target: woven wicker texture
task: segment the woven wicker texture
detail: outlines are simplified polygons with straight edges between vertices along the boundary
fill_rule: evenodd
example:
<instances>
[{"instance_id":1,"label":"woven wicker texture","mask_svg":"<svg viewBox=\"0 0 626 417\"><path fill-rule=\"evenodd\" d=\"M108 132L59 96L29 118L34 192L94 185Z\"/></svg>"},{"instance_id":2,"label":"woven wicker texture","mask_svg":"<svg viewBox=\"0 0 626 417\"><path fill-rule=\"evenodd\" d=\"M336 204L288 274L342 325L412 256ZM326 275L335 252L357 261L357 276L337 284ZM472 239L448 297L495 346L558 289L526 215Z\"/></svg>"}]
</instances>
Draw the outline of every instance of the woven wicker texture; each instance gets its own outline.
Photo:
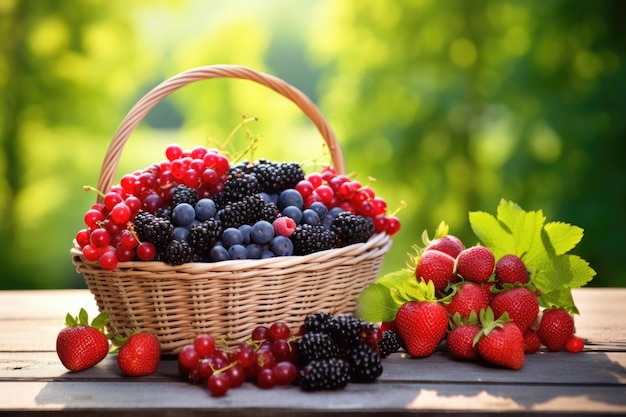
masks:
<instances>
[{"instance_id":1,"label":"woven wicker texture","mask_svg":"<svg viewBox=\"0 0 626 417\"><path fill-rule=\"evenodd\" d=\"M300 256L279 257L260 260L243 260L208 263L190 263L174 266L161 262L123 262L113 271L102 270L96 263L85 262L79 247L71 248L72 261L82 275L100 310L109 313L109 330L122 337L133 331L143 331L153 333L159 338L164 354L176 353L199 333L208 333L215 337L237 343L249 338L254 327L284 320L293 329L299 327L307 314L324 311L334 314L353 313L356 306L356 298L363 287L375 280L383 260L391 245L391 238L385 234L377 234L366 243ZM340 173L345 172L343 156L332 131L322 114L306 95L278 78L241 66L219 65L195 68L179 74L163 82L148 93L132 108L119 127L104 158L98 184L100 190L110 189L124 145L144 116L161 100L177 89L196 81L214 78L234 78L254 81L270 88L294 102L316 126L330 149L333 166Z\"/></svg>"}]
</instances>

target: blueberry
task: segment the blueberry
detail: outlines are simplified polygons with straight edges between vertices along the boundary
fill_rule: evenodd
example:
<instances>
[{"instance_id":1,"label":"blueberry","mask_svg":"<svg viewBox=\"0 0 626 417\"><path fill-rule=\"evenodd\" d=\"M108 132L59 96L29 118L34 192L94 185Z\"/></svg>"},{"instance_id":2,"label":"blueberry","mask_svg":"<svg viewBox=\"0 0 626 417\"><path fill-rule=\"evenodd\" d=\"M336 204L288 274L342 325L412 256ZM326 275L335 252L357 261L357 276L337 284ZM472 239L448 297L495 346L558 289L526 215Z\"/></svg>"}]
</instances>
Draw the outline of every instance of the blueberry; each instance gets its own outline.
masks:
<instances>
[{"instance_id":1,"label":"blueberry","mask_svg":"<svg viewBox=\"0 0 626 417\"><path fill-rule=\"evenodd\" d=\"M318 215L319 219L323 219L328 213L328 208L322 203L318 201L312 203L309 207L309 209L314 210Z\"/></svg>"},{"instance_id":2,"label":"blueberry","mask_svg":"<svg viewBox=\"0 0 626 417\"><path fill-rule=\"evenodd\" d=\"M292 241L288 238L284 236L276 236L271 240L269 247L272 253L278 256L289 256L293 254L293 245Z\"/></svg>"},{"instance_id":3,"label":"blueberry","mask_svg":"<svg viewBox=\"0 0 626 417\"><path fill-rule=\"evenodd\" d=\"M247 252L246 247L240 244L234 244L228 248L228 253L230 257L230 259L237 260L247 259Z\"/></svg>"},{"instance_id":4,"label":"blueberry","mask_svg":"<svg viewBox=\"0 0 626 417\"><path fill-rule=\"evenodd\" d=\"M207 198L203 198L198 201L195 206L195 217L201 222L215 217L216 211L216 206L212 199Z\"/></svg>"},{"instance_id":5,"label":"blueberry","mask_svg":"<svg viewBox=\"0 0 626 417\"><path fill-rule=\"evenodd\" d=\"M195 210L190 204L186 203L180 203L173 208L171 216L172 221L175 226L180 226L185 227L190 225L195 219Z\"/></svg>"},{"instance_id":6,"label":"blueberry","mask_svg":"<svg viewBox=\"0 0 626 417\"><path fill-rule=\"evenodd\" d=\"M282 210L281 214L284 216L291 217L297 225L301 223L303 214L302 213L301 209L298 208L294 206L289 206Z\"/></svg>"},{"instance_id":7,"label":"blueberry","mask_svg":"<svg viewBox=\"0 0 626 417\"><path fill-rule=\"evenodd\" d=\"M272 224L264 220L262 220L255 223L252 227L250 238L253 243L263 244L267 244L271 241L274 236L274 229Z\"/></svg>"},{"instance_id":8,"label":"blueberry","mask_svg":"<svg viewBox=\"0 0 626 417\"><path fill-rule=\"evenodd\" d=\"M329 216L334 220L340 213L346 211L339 207L334 207L328 212L328 216Z\"/></svg>"},{"instance_id":9,"label":"blueberry","mask_svg":"<svg viewBox=\"0 0 626 417\"><path fill-rule=\"evenodd\" d=\"M247 245L251 243L250 235L252 228L252 226L245 224L239 227L240 232L242 233L243 239L243 244Z\"/></svg>"},{"instance_id":10,"label":"blueberry","mask_svg":"<svg viewBox=\"0 0 626 417\"><path fill-rule=\"evenodd\" d=\"M189 229L185 227L180 227L180 226L174 228L174 234L173 236L174 240L183 241L188 242L190 233Z\"/></svg>"},{"instance_id":11,"label":"blueberry","mask_svg":"<svg viewBox=\"0 0 626 417\"><path fill-rule=\"evenodd\" d=\"M294 206L302 210L304 205L304 202L301 194L297 190L293 189L286 189L281 192L279 196L278 202L278 206L280 210L284 209L286 207L290 206Z\"/></svg>"},{"instance_id":12,"label":"blueberry","mask_svg":"<svg viewBox=\"0 0 626 417\"><path fill-rule=\"evenodd\" d=\"M261 256L261 260L262 259L272 258L276 256L273 252L268 249L267 249L265 250L264 250Z\"/></svg>"},{"instance_id":13,"label":"blueberry","mask_svg":"<svg viewBox=\"0 0 626 417\"><path fill-rule=\"evenodd\" d=\"M246 246L247 254L247 258L250 259L261 259L263 253L265 249L265 245L254 243L253 243Z\"/></svg>"},{"instance_id":14,"label":"blueberry","mask_svg":"<svg viewBox=\"0 0 626 417\"><path fill-rule=\"evenodd\" d=\"M226 248L225 248L220 244L216 244L210 249L209 254L209 259L214 262L229 260L230 258L229 254Z\"/></svg>"},{"instance_id":15,"label":"blueberry","mask_svg":"<svg viewBox=\"0 0 626 417\"><path fill-rule=\"evenodd\" d=\"M243 236L240 230L236 228L231 227L224 230L222 236L222 242L225 248L228 249L234 245L241 245L243 242Z\"/></svg>"},{"instance_id":16,"label":"blueberry","mask_svg":"<svg viewBox=\"0 0 626 417\"><path fill-rule=\"evenodd\" d=\"M319 216L317 212L311 209L306 209L302 212L303 216L302 219L302 223L312 225L316 225L314 226L320 225L321 221Z\"/></svg>"}]
</instances>

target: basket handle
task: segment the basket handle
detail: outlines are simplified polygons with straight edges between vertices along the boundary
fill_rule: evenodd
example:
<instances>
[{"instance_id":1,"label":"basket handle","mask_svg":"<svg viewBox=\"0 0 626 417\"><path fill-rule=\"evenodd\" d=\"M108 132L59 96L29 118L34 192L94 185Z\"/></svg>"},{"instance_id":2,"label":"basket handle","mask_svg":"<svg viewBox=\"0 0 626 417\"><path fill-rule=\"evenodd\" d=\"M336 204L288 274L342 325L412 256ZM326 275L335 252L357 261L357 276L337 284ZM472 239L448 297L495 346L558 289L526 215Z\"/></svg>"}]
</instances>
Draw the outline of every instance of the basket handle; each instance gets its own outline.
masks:
<instances>
[{"instance_id":1,"label":"basket handle","mask_svg":"<svg viewBox=\"0 0 626 417\"><path fill-rule=\"evenodd\" d=\"M101 169L98 184L98 189L106 192L112 186L114 177L124 145L132 133L147 113L163 99L173 92L184 86L193 82L215 78L229 78L250 80L262 84L287 98L297 105L300 109L314 124L320 132L330 151L333 165L339 174L345 173L345 165L341 149L331 128L318 108L304 93L277 77L242 66L232 65L213 65L193 68L180 73L164 81L151 90L134 105L121 123L108 148Z\"/></svg>"}]
</instances>

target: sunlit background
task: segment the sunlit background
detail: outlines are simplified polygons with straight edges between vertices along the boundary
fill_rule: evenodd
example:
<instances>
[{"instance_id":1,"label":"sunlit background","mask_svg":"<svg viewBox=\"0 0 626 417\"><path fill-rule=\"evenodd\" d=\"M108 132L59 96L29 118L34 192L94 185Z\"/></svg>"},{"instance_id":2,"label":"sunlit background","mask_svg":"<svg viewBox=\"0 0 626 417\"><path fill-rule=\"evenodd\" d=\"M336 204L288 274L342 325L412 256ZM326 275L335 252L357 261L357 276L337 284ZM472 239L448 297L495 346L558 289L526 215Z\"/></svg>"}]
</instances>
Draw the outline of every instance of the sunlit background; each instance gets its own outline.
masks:
<instances>
[{"instance_id":1,"label":"sunlit background","mask_svg":"<svg viewBox=\"0 0 626 417\"><path fill-rule=\"evenodd\" d=\"M494 211L502 197L516 202L526 210L542 210L548 219L572 223L585 229L585 236L575 251L598 272L591 286L626 286L626 270L623 266L626 232L625 188L626 38L621 20L626 14L626 3L620 0L579 2L555 0L536 1L335 0L162 0L158 1L82 0L0 0L0 288L85 288L83 278L75 272L69 252L76 231L83 227L83 215L97 196L82 190L84 184L96 185L105 150L123 117L139 98L162 80L189 68L220 63L240 64L277 75L306 93L318 104L339 138L348 170L372 186L392 210L406 203L398 215L404 225L383 265L383 273L404 267L407 254L426 228L432 233L442 219L469 245L477 243L468 223L468 211ZM163 159L165 146L172 141L187 147L223 140L245 114L260 119L249 127L263 138L256 158L305 161L311 171L326 155L318 132L293 104L264 87L247 81L218 79L192 84L168 97L149 114L125 147L117 177Z\"/></svg>"}]
</instances>

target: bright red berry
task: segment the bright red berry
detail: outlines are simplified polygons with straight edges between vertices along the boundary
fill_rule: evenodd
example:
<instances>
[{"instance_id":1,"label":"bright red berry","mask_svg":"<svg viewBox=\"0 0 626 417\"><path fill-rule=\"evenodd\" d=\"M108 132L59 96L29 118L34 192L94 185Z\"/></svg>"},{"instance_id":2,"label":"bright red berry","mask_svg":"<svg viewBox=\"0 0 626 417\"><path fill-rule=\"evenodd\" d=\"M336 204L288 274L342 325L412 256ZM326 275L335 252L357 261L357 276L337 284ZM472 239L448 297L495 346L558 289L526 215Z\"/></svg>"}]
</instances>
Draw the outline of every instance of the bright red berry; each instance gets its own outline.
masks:
<instances>
[{"instance_id":1,"label":"bright red berry","mask_svg":"<svg viewBox=\"0 0 626 417\"><path fill-rule=\"evenodd\" d=\"M472 360L479 357L478 351L473 342L476 337L481 331L481 327L476 324L463 324L453 329L448 333L446 341L447 341L447 347L448 351L453 358L463 360Z\"/></svg>"},{"instance_id":2,"label":"bright red berry","mask_svg":"<svg viewBox=\"0 0 626 417\"><path fill-rule=\"evenodd\" d=\"M495 265L495 258L493 252L489 249L483 246L473 246L462 251L456 259L456 273L466 280L482 283L487 281L493 273Z\"/></svg>"},{"instance_id":3,"label":"bright red berry","mask_svg":"<svg viewBox=\"0 0 626 417\"><path fill-rule=\"evenodd\" d=\"M401 306L398 310L395 320L400 337L405 343L407 352L414 357L426 357L432 354L446 335L448 327L448 315L446 310L441 303L433 301L408 301Z\"/></svg>"},{"instance_id":4,"label":"bright red berry","mask_svg":"<svg viewBox=\"0 0 626 417\"><path fill-rule=\"evenodd\" d=\"M454 273L454 268L455 260L449 255L443 252L436 250L429 250L423 252L421 257L418 262L415 273L417 279L426 282L432 281L437 292L438 291L442 291L447 287L450 282L456 281L456 277Z\"/></svg>"},{"instance_id":5,"label":"bright red berry","mask_svg":"<svg viewBox=\"0 0 626 417\"><path fill-rule=\"evenodd\" d=\"M435 239L429 243L425 250L438 250L442 252L446 253L454 258L456 258L465 248L462 242L458 237L451 235L445 235L441 237L436 239Z\"/></svg>"},{"instance_id":6,"label":"bright red berry","mask_svg":"<svg viewBox=\"0 0 626 417\"><path fill-rule=\"evenodd\" d=\"M543 311L542 317L537 333L543 345L550 351L561 351L567 342L574 333L574 322L573 318L569 312L562 308L551 308Z\"/></svg>"},{"instance_id":7,"label":"bright red berry","mask_svg":"<svg viewBox=\"0 0 626 417\"><path fill-rule=\"evenodd\" d=\"M584 339L581 338L575 335L572 335L568 340L565 345L565 348L568 352L573 353L578 353L582 351L584 347Z\"/></svg>"},{"instance_id":8,"label":"bright red berry","mask_svg":"<svg viewBox=\"0 0 626 417\"><path fill-rule=\"evenodd\" d=\"M511 320L518 325L523 334L529 330L536 320L539 312L539 304L536 295L531 291L525 287L515 287L496 294L491 301L490 305L493 310L495 316L498 317L507 312Z\"/></svg>"},{"instance_id":9,"label":"bright red berry","mask_svg":"<svg viewBox=\"0 0 626 417\"><path fill-rule=\"evenodd\" d=\"M508 254L501 257L495 265L495 280L501 284L516 284L518 283L524 285L528 283L529 273L523 260L516 255L512 254Z\"/></svg>"},{"instance_id":10,"label":"bright red berry","mask_svg":"<svg viewBox=\"0 0 626 417\"><path fill-rule=\"evenodd\" d=\"M77 318L67 314L66 318L66 327L59 332L56 342L56 352L62 364L69 370L73 372L81 371L89 368L95 365L104 359L108 353L109 349L109 342L103 331L108 321L108 317L105 312L100 314L89 324L87 312L82 308Z\"/></svg>"},{"instance_id":11,"label":"bright red berry","mask_svg":"<svg viewBox=\"0 0 626 417\"><path fill-rule=\"evenodd\" d=\"M156 372L161 358L161 348L159 340L155 335L148 333L137 333L130 336L119 349L118 358L118 365L123 374L127 376L145 376L150 375Z\"/></svg>"}]
</instances>

